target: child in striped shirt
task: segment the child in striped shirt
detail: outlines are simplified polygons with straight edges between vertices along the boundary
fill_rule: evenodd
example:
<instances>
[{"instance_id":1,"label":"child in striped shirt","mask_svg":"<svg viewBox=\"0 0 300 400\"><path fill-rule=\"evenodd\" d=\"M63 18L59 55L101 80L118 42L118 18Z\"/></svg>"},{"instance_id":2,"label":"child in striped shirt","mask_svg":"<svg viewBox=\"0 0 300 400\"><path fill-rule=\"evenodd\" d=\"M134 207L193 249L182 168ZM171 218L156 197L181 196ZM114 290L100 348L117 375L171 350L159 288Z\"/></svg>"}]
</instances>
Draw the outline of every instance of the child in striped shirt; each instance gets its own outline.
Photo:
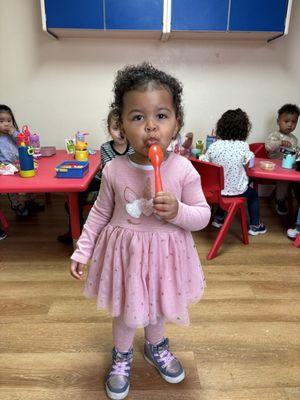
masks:
<instances>
[{"instance_id":1,"label":"child in striped shirt","mask_svg":"<svg viewBox=\"0 0 300 400\"><path fill-rule=\"evenodd\" d=\"M134 151L125 137L121 134L114 111L115 110L111 110L108 115L107 120L107 128L108 132L112 139L101 145L100 151L101 159L101 167L95 177L94 177L86 191L78 193L78 198L80 217L81 228L83 225L83 207L87 204L93 204L97 197L100 187L102 171L106 163L119 156L135 153ZM66 244L73 244L70 227L70 218L69 220L69 228L67 232L57 237L57 240ZM68 214L69 214L69 208L68 203L65 203L65 207Z\"/></svg>"}]
</instances>

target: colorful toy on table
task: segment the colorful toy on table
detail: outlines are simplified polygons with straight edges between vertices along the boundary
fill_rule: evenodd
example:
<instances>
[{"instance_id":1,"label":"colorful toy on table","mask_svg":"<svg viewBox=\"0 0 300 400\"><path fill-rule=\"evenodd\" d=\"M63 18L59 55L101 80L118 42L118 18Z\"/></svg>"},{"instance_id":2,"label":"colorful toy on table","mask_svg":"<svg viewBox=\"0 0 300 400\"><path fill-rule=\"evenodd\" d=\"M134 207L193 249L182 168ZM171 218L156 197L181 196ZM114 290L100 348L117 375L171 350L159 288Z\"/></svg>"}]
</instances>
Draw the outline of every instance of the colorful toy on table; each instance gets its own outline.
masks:
<instances>
[{"instance_id":1,"label":"colorful toy on table","mask_svg":"<svg viewBox=\"0 0 300 400\"><path fill-rule=\"evenodd\" d=\"M204 148L204 144L202 140L200 139L196 141L195 147L202 152L201 153L202 155Z\"/></svg>"},{"instance_id":2,"label":"colorful toy on table","mask_svg":"<svg viewBox=\"0 0 300 400\"><path fill-rule=\"evenodd\" d=\"M35 175L34 165L33 154L33 149L32 147L28 145L28 136L25 135L23 130L22 128L22 133L20 133L17 137L18 150L19 156L20 172L20 176L25 178L32 177Z\"/></svg>"},{"instance_id":3,"label":"colorful toy on table","mask_svg":"<svg viewBox=\"0 0 300 400\"><path fill-rule=\"evenodd\" d=\"M162 150L158 145L154 144L150 146L148 154L148 157L154 169L155 181L155 193L161 192L162 190L162 184L160 172L160 166L162 163L164 158Z\"/></svg>"},{"instance_id":4,"label":"colorful toy on table","mask_svg":"<svg viewBox=\"0 0 300 400\"><path fill-rule=\"evenodd\" d=\"M296 150L292 148L286 148L282 147L280 150L283 154L282 164L282 168L288 169L292 169L295 163L296 159Z\"/></svg>"},{"instance_id":5,"label":"colorful toy on table","mask_svg":"<svg viewBox=\"0 0 300 400\"><path fill-rule=\"evenodd\" d=\"M180 154L186 157L190 157L191 153L192 146L193 140L193 134L192 132L188 132L185 136L185 139L180 150Z\"/></svg>"},{"instance_id":6,"label":"colorful toy on table","mask_svg":"<svg viewBox=\"0 0 300 400\"><path fill-rule=\"evenodd\" d=\"M17 135L17 145L19 146L22 141L26 146L28 146L30 145L29 141L30 133L29 129L27 125L24 125L22 128L21 132Z\"/></svg>"},{"instance_id":7,"label":"colorful toy on table","mask_svg":"<svg viewBox=\"0 0 300 400\"><path fill-rule=\"evenodd\" d=\"M31 147L32 145L33 151L33 157L36 159L40 158L42 155L41 151L40 140L39 135L35 133L33 134L30 133L29 138L29 143Z\"/></svg>"},{"instance_id":8,"label":"colorful toy on table","mask_svg":"<svg viewBox=\"0 0 300 400\"><path fill-rule=\"evenodd\" d=\"M75 140L70 138L71 139L65 139L65 146L67 154L74 154L75 156Z\"/></svg>"},{"instance_id":9,"label":"colorful toy on table","mask_svg":"<svg viewBox=\"0 0 300 400\"><path fill-rule=\"evenodd\" d=\"M85 161L64 161L55 168L56 172L56 176L59 178L81 178L88 172L89 166L89 162Z\"/></svg>"},{"instance_id":10,"label":"colorful toy on table","mask_svg":"<svg viewBox=\"0 0 300 400\"><path fill-rule=\"evenodd\" d=\"M76 136L75 151L75 159L78 161L87 161L88 159L88 145L85 139L85 136L89 134L87 133L85 133L77 132Z\"/></svg>"},{"instance_id":11,"label":"colorful toy on table","mask_svg":"<svg viewBox=\"0 0 300 400\"><path fill-rule=\"evenodd\" d=\"M204 145L203 141L199 139L199 140L196 141L195 148L192 148L191 151L191 155L194 157L199 158L199 156L203 153Z\"/></svg>"},{"instance_id":12,"label":"colorful toy on table","mask_svg":"<svg viewBox=\"0 0 300 400\"><path fill-rule=\"evenodd\" d=\"M88 145L87 142L78 141L75 145L75 159L78 161L87 161L88 159L88 153L87 149Z\"/></svg>"},{"instance_id":13,"label":"colorful toy on table","mask_svg":"<svg viewBox=\"0 0 300 400\"><path fill-rule=\"evenodd\" d=\"M27 146L31 146L33 149L33 157L36 159L41 157L41 153L40 140L39 135L35 133L33 135L30 131L28 125L23 125L21 132L17 136L17 143L18 147L21 143L24 143L26 147Z\"/></svg>"},{"instance_id":14,"label":"colorful toy on table","mask_svg":"<svg viewBox=\"0 0 300 400\"><path fill-rule=\"evenodd\" d=\"M211 133L211 134L206 136L206 151L209 147L209 146L217 140L217 136L215 135L214 128Z\"/></svg>"},{"instance_id":15,"label":"colorful toy on table","mask_svg":"<svg viewBox=\"0 0 300 400\"><path fill-rule=\"evenodd\" d=\"M173 152L177 154L180 154L180 149L182 145L182 142L181 135L178 133L174 139L173 138L167 150L168 151Z\"/></svg>"}]
</instances>

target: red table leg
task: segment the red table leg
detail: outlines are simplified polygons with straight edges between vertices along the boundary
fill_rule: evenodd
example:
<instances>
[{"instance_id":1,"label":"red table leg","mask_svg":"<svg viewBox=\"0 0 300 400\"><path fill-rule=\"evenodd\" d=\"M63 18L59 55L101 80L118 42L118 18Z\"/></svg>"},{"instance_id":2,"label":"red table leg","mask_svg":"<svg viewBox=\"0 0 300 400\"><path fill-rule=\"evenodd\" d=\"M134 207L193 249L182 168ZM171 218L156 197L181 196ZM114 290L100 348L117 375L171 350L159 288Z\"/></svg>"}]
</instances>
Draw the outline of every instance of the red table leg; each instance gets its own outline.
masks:
<instances>
[{"instance_id":1,"label":"red table leg","mask_svg":"<svg viewBox=\"0 0 300 400\"><path fill-rule=\"evenodd\" d=\"M78 198L78 193L76 192L72 192L68 194L69 200L70 216L71 230L72 238L76 240L79 238L80 234L80 219L79 215Z\"/></svg>"},{"instance_id":2,"label":"red table leg","mask_svg":"<svg viewBox=\"0 0 300 400\"><path fill-rule=\"evenodd\" d=\"M300 232L296 237L295 241L293 243L294 246L299 248L300 246Z\"/></svg>"}]
</instances>

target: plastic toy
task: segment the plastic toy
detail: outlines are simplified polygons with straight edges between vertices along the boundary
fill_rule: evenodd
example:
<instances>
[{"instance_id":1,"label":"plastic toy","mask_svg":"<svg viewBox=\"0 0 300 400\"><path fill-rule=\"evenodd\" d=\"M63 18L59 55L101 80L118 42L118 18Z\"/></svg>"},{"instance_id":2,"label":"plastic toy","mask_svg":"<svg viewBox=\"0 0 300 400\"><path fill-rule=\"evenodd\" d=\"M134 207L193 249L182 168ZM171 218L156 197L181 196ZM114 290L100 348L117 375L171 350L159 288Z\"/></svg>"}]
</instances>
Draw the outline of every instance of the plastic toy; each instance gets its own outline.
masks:
<instances>
[{"instance_id":1,"label":"plastic toy","mask_svg":"<svg viewBox=\"0 0 300 400\"><path fill-rule=\"evenodd\" d=\"M204 145L203 141L199 139L200 140L197 140L195 145L196 149L200 150L201 154L200 152L201 155L203 153Z\"/></svg>"},{"instance_id":2,"label":"plastic toy","mask_svg":"<svg viewBox=\"0 0 300 400\"><path fill-rule=\"evenodd\" d=\"M182 145L182 141L180 133L178 133L174 139L172 139L171 143L167 151L171 151L175 153L180 154L180 149Z\"/></svg>"},{"instance_id":3,"label":"plastic toy","mask_svg":"<svg viewBox=\"0 0 300 400\"><path fill-rule=\"evenodd\" d=\"M68 155L69 154L75 154L75 144L74 139L65 139L65 147Z\"/></svg>"},{"instance_id":4,"label":"plastic toy","mask_svg":"<svg viewBox=\"0 0 300 400\"><path fill-rule=\"evenodd\" d=\"M41 153L41 149L39 135L35 133L33 134L30 133L29 138L29 142L33 149L33 157L36 158L40 158L42 154Z\"/></svg>"},{"instance_id":5,"label":"plastic toy","mask_svg":"<svg viewBox=\"0 0 300 400\"><path fill-rule=\"evenodd\" d=\"M292 169L294 164L296 160L296 154L287 153L285 154L284 155L282 161L282 168L288 169Z\"/></svg>"},{"instance_id":6,"label":"plastic toy","mask_svg":"<svg viewBox=\"0 0 300 400\"><path fill-rule=\"evenodd\" d=\"M283 147L279 150L283 153L282 166L282 168L288 169L292 169L296 160L296 149L292 148L287 148Z\"/></svg>"},{"instance_id":7,"label":"plastic toy","mask_svg":"<svg viewBox=\"0 0 300 400\"><path fill-rule=\"evenodd\" d=\"M16 136L17 140L17 146L19 146L22 142L27 146L29 145L29 141L30 133L29 129L27 125L24 125L22 128L21 132Z\"/></svg>"},{"instance_id":8,"label":"plastic toy","mask_svg":"<svg viewBox=\"0 0 300 400\"><path fill-rule=\"evenodd\" d=\"M191 151L193 140L193 134L192 132L188 132L185 136L185 139L180 150L180 154L184 156L188 157L191 155Z\"/></svg>"},{"instance_id":9,"label":"plastic toy","mask_svg":"<svg viewBox=\"0 0 300 400\"><path fill-rule=\"evenodd\" d=\"M77 141L75 145L75 159L78 161L87 161L88 159L88 153L87 149L88 145L87 142L81 141Z\"/></svg>"},{"instance_id":10,"label":"plastic toy","mask_svg":"<svg viewBox=\"0 0 300 400\"><path fill-rule=\"evenodd\" d=\"M30 146L26 145L26 137L22 129L22 134L17 135L17 143L19 143L18 148L19 157L20 169L20 176L25 178L32 177L35 175L33 156L33 148Z\"/></svg>"},{"instance_id":11,"label":"plastic toy","mask_svg":"<svg viewBox=\"0 0 300 400\"><path fill-rule=\"evenodd\" d=\"M76 133L75 150L75 159L78 161L87 161L88 159L88 145L85 139L85 136L89 134L87 133L78 132Z\"/></svg>"},{"instance_id":12,"label":"plastic toy","mask_svg":"<svg viewBox=\"0 0 300 400\"><path fill-rule=\"evenodd\" d=\"M155 181L155 193L161 192L162 190L162 184L160 172L160 166L163 161L164 158L162 150L158 145L155 144L150 146L148 154L148 157L154 169Z\"/></svg>"},{"instance_id":13,"label":"plastic toy","mask_svg":"<svg viewBox=\"0 0 300 400\"><path fill-rule=\"evenodd\" d=\"M207 135L206 138L206 151L209 147L209 146L217 140L217 137L212 135Z\"/></svg>"},{"instance_id":14,"label":"plastic toy","mask_svg":"<svg viewBox=\"0 0 300 400\"><path fill-rule=\"evenodd\" d=\"M88 171L89 167L89 163L85 161L64 161L55 168L56 172L56 176L59 178L82 178Z\"/></svg>"},{"instance_id":15,"label":"plastic toy","mask_svg":"<svg viewBox=\"0 0 300 400\"><path fill-rule=\"evenodd\" d=\"M21 135L23 136L20 136L20 141L23 141L27 147L30 143L29 142L30 133L29 129L27 125L23 125L25 126L22 126L22 130ZM19 146L19 143L18 144Z\"/></svg>"},{"instance_id":16,"label":"plastic toy","mask_svg":"<svg viewBox=\"0 0 300 400\"><path fill-rule=\"evenodd\" d=\"M80 142L84 142L86 141L85 138L86 135L89 135L89 133L83 133L78 131L76 134L75 141L77 142L75 143Z\"/></svg>"},{"instance_id":17,"label":"plastic toy","mask_svg":"<svg viewBox=\"0 0 300 400\"><path fill-rule=\"evenodd\" d=\"M192 148L191 151L191 155L194 157L199 158L199 157L201 154L202 153L200 149L196 148Z\"/></svg>"}]
</instances>

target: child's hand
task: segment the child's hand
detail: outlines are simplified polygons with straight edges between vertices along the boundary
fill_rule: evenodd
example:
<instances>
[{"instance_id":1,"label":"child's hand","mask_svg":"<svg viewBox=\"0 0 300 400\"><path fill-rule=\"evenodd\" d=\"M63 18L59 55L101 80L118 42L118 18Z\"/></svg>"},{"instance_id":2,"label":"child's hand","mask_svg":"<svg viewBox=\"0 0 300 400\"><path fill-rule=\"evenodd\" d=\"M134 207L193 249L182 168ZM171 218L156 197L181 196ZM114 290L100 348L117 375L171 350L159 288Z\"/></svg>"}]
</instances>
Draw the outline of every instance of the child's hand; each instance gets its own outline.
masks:
<instances>
[{"instance_id":1,"label":"child's hand","mask_svg":"<svg viewBox=\"0 0 300 400\"><path fill-rule=\"evenodd\" d=\"M284 139L281 143L282 146L288 148L292 147L292 144L288 141L284 141Z\"/></svg>"},{"instance_id":2,"label":"child's hand","mask_svg":"<svg viewBox=\"0 0 300 400\"><path fill-rule=\"evenodd\" d=\"M75 278L76 279L81 280L83 276L83 270L84 264L82 264L72 260L70 266L70 270L71 276Z\"/></svg>"},{"instance_id":3,"label":"child's hand","mask_svg":"<svg viewBox=\"0 0 300 400\"><path fill-rule=\"evenodd\" d=\"M166 220L168 220L172 219L176 217L178 212L178 201L172 193L168 192L157 192L153 200L154 211L156 215L157 215Z\"/></svg>"}]
</instances>

